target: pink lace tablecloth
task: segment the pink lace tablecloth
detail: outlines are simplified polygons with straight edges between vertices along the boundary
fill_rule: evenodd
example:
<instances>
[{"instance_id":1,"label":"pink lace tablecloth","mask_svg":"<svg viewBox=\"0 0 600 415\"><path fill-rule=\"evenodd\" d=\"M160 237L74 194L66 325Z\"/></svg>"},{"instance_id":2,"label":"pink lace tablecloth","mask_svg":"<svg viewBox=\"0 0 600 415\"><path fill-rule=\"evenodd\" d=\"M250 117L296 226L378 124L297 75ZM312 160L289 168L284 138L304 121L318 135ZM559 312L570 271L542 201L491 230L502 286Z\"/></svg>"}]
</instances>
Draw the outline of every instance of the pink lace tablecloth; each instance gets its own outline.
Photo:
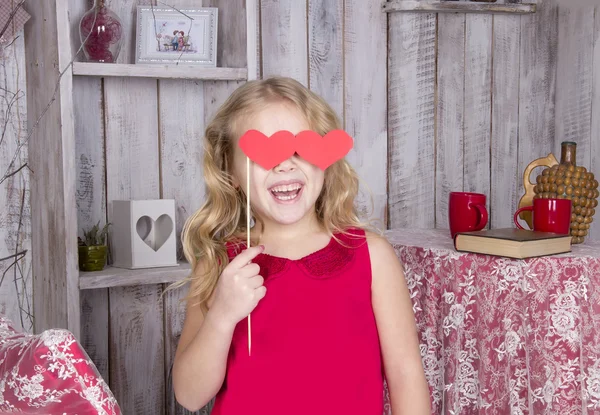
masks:
<instances>
[{"instance_id":1,"label":"pink lace tablecloth","mask_svg":"<svg viewBox=\"0 0 600 415\"><path fill-rule=\"evenodd\" d=\"M420 348L432 398L432 414L600 414L600 244L591 242L572 246L572 253L522 260L455 252L448 230L394 230L387 231L387 236L404 266L420 336Z\"/></svg>"}]
</instances>

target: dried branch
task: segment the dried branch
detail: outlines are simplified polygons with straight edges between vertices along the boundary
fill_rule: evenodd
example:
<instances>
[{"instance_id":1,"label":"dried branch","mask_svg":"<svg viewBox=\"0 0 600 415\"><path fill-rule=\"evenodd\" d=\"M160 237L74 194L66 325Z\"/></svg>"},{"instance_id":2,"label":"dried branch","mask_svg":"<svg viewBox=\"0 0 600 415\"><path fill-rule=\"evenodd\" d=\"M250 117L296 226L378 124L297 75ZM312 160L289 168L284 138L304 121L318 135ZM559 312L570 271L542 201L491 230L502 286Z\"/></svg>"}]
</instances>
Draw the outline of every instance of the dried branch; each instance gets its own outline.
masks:
<instances>
[{"instance_id":1,"label":"dried branch","mask_svg":"<svg viewBox=\"0 0 600 415\"><path fill-rule=\"evenodd\" d=\"M22 191L21 198L21 203L18 223L17 228L15 246L15 255L18 254L19 241L19 237L23 222L23 216L25 204L25 191ZM18 277L17 271L21 269L17 266L14 266L14 277L13 279L15 287L15 292L19 294ZM17 294L17 299L19 310L23 309L21 298ZM19 313L20 318L22 327L25 327L22 313ZM23 276L21 273L21 279Z\"/></svg>"},{"instance_id":2,"label":"dried branch","mask_svg":"<svg viewBox=\"0 0 600 415\"><path fill-rule=\"evenodd\" d=\"M13 43L20 37L18 36L15 37L7 44L2 47L7 48L13 45Z\"/></svg>"},{"instance_id":3,"label":"dried branch","mask_svg":"<svg viewBox=\"0 0 600 415\"><path fill-rule=\"evenodd\" d=\"M0 286L1 286L7 273L9 272L11 268L17 264L25 255L27 252L27 250L24 250L15 255L14 254L7 258L14 258L13 262L5 269L2 276L0 280ZM0 260L2 260L5 258L1 258Z\"/></svg>"},{"instance_id":4,"label":"dried branch","mask_svg":"<svg viewBox=\"0 0 600 415\"><path fill-rule=\"evenodd\" d=\"M25 163L22 165L16 170L6 175L6 179L7 179L15 175L20 171L26 167L32 172L33 171L29 168L28 163Z\"/></svg>"},{"instance_id":5,"label":"dried branch","mask_svg":"<svg viewBox=\"0 0 600 415\"><path fill-rule=\"evenodd\" d=\"M6 132L8 128L8 124L11 119L10 115L11 115L13 105L17 102L19 98L18 93L15 93L8 103L7 108L5 112L5 119L4 123L0 137L0 144L1 146L5 138Z\"/></svg>"},{"instance_id":6,"label":"dried branch","mask_svg":"<svg viewBox=\"0 0 600 415\"><path fill-rule=\"evenodd\" d=\"M60 87L60 81L65 73L71 66L74 61L74 58L60 74L57 82L52 96L49 102L41 113L36 120L29 133L25 139L20 142L7 169L5 173L0 180L0 185L8 178L17 172L9 172L13 167L18 156L22 148L26 145L33 134L36 130L41 120L49 109L56 99L56 96ZM19 170L23 167L21 167L17 170Z\"/></svg>"},{"instance_id":7,"label":"dried branch","mask_svg":"<svg viewBox=\"0 0 600 415\"><path fill-rule=\"evenodd\" d=\"M27 253L27 250L23 250L23 251L18 252L14 254L4 257L0 258L0 262L13 258L24 255Z\"/></svg>"},{"instance_id":8,"label":"dried branch","mask_svg":"<svg viewBox=\"0 0 600 415\"><path fill-rule=\"evenodd\" d=\"M83 42L78 50L74 55L72 59L60 73L55 86L52 97L44 109L38 117L27 136L24 140L20 142L6 171L0 179L0 184L16 173L16 171L21 170L23 166L19 167L15 172L11 172L18 156L22 148L26 145L33 134L36 130L40 122L44 116L56 99L56 96L60 87L61 80L64 75L71 67L76 58L83 49L84 44L85 44L92 32L90 32ZM97 16L95 13L92 27L95 22Z\"/></svg>"},{"instance_id":9,"label":"dried branch","mask_svg":"<svg viewBox=\"0 0 600 415\"><path fill-rule=\"evenodd\" d=\"M12 94L14 96L18 93L15 93L1 86L0 87L0 91L2 91L8 94Z\"/></svg>"},{"instance_id":10,"label":"dried branch","mask_svg":"<svg viewBox=\"0 0 600 415\"><path fill-rule=\"evenodd\" d=\"M7 261L12 261L3 271L0 280L0 288L7 274L13 269L13 282L16 290L18 307L21 324L25 329L25 320L31 326L33 322L33 316L31 310L31 303L27 290L29 270L24 271L21 262L27 256L28 251L21 248L23 236L21 235L24 224L26 188L21 193L19 216L17 224L15 245L13 254L0 259L0 263ZM34 133L38 128L41 121L55 100L59 90L62 78L67 71L71 69L73 63L82 50L91 33L84 40L72 59L59 74L51 99L38 117L25 138L20 141L21 133L20 113L18 104L16 108L17 127L16 132L18 145L5 172L0 178L0 184L19 173L22 169L30 167L27 162L17 168L14 168L22 149L26 146ZM4 101L6 106L5 117L0 138L0 145L4 142L11 120L14 120L13 111L14 104L24 95L21 91L13 92L4 87L0 87L0 90L4 92ZM0 33L0 39L14 20L19 8L23 6L25 0L21 0L12 11L8 20ZM4 46L4 50L13 44L18 37L17 35L9 44ZM18 80L19 68L17 64L16 68ZM16 52L13 45L13 51L16 60Z\"/></svg>"}]
</instances>

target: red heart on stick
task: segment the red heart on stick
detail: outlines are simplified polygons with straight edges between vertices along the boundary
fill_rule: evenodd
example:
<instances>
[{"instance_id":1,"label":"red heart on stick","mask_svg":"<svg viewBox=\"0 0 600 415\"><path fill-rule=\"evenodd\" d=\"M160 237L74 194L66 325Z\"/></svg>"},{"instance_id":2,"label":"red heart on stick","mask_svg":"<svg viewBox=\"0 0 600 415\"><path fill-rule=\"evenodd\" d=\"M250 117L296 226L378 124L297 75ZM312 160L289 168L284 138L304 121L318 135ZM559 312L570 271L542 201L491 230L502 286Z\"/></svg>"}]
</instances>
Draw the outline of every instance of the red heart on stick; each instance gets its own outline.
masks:
<instances>
[{"instance_id":1,"label":"red heart on stick","mask_svg":"<svg viewBox=\"0 0 600 415\"><path fill-rule=\"evenodd\" d=\"M295 143L294 136L291 132L283 130L279 131L268 137L259 131L255 130L249 130L239 139L239 145L246 156L256 163L262 166L264 169L269 170L291 157L295 152Z\"/></svg>"},{"instance_id":2,"label":"red heart on stick","mask_svg":"<svg viewBox=\"0 0 600 415\"><path fill-rule=\"evenodd\" d=\"M353 140L344 130L332 130L323 137L318 133L311 131L302 131L296 136L295 145L298 155L323 170L342 158L349 152L353 145Z\"/></svg>"}]
</instances>

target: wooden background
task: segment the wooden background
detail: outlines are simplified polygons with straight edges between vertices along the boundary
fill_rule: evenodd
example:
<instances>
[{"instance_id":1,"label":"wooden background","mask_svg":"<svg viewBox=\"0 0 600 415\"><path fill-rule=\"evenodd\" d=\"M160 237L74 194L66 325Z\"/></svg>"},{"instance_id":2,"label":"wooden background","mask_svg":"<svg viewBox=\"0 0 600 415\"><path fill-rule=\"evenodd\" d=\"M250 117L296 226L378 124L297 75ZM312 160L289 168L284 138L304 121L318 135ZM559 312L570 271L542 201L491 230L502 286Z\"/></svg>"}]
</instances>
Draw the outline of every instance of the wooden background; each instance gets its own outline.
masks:
<instances>
[{"instance_id":1,"label":"wooden background","mask_svg":"<svg viewBox=\"0 0 600 415\"><path fill-rule=\"evenodd\" d=\"M3 180L5 176L17 170L27 162L28 155L27 146L19 148L27 137L27 109L25 55L23 30L18 30L11 25L0 42L0 258L6 258L26 251L25 256L19 255L20 260L14 263L15 257L0 261L0 313L14 321L16 325L31 331L33 326L31 301L32 295L31 227L29 169L23 168L15 175Z\"/></svg>"},{"instance_id":2,"label":"wooden background","mask_svg":"<svg viewBox=\"0 0 600 415\"><path fill-rule=\"evenodd\" d=\"M600 176L600 71L593 70L600 62L600 17L593 5L568 6L555 0L540 0L536 15L513 15L381 12L381 0L260 0L259 5L259 76L290 75L325 97L343 120L346 131L356 139L349 158L373 196L372 214L387 228L447 228L447 200L449 191L466 190L488 194L491 227L512 226L512 215L522 194L521 174L530 161L554 151L558 159L561 140L577 141L578 162ZM110 220L110 202L115 199L174 198L177 202L177 230L203 200L202 133L213 112L239 83L222 81L208 82L130 78L100 78L77 76L73 80L76 125L78 180L77 196L79 229ZM179 413L170 390L169 372L183 315L177 302L183 291L161 297L163 285L82 290L83 343L115 393L125 413ZM219 7L219 66L246 66L245 8L243 0L170 0L166 3L178 7L205 5ZM134 0L112 0L107 3L123 20L128 38L118 62L134 63ZM8 219L7 210L0 210L0 257L14 249L10 240L15 224ZM77 23L91 3L84 0L71 0L72 50L80 48ZM1 311L9 313L16 307L6 283L0 288ZM15 203L14 185L0 189L0 202L10 207ZM3 62L6 67L18 64L24 45L16 43L17 58ZM359 201L366 215L371 210L366 192ZM600 239L597 222L593 222L591 238ZM5 152L1 152L0 166L7 162Z\"/></svg>"}]
</instances>

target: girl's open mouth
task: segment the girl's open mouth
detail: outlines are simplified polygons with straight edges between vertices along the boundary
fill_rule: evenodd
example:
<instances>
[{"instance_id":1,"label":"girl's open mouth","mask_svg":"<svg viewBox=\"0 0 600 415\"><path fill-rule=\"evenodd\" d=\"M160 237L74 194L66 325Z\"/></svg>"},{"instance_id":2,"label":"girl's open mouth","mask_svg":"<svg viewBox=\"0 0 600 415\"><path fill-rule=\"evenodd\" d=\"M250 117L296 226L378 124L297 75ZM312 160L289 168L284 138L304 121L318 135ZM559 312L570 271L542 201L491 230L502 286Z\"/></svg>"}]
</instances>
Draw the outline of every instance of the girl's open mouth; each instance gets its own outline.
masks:
<instances>
[{"instance_id":1,"label":"girl's open mouth","mask_svg":"<svg viewBox=\"0 0 600 415\"><path fill-rule=\"evenodd\" d=\"M284 202L290 202L298 198L303 188L303 185L299 183L292 183L294 184L281 185L275 186L269 189L269 190L272 195L277 201Z\"/></svg>"}]
</instances>

